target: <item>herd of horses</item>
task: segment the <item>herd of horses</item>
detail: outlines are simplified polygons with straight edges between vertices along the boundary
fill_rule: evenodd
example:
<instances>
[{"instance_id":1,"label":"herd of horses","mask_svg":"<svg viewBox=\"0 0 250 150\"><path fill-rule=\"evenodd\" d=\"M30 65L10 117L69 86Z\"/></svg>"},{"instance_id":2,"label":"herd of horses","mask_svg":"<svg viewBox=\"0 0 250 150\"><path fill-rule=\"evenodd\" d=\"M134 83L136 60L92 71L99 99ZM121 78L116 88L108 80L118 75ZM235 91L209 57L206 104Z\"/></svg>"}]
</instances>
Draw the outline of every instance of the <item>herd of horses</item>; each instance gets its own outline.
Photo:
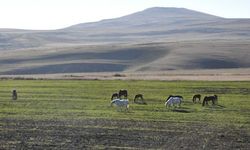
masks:
<instances>
[{"instance_id":1,"label":"herd of horses","mask_svg":"<svg viewBox=\"0 0 250 150\"><path fill-rule=\"evenodd\" d=\"M129 107L128 92L127 90L122 89L117 93L113 93L111 97L111 106L115 105L114 104L118 107L122 108L123 106L127 111ZM176 107L176 106L180 107L183 100L183 96L177 95L168 95L170 96L166 99L165 104L166 107ZM211 101L213 106L214 105L217 103L218 103L218 97L217 95L214 95L210 96L205 96L203 99L202 106L208 105L208 102ZM143 97L143 94L136 94L134 98L134 103L141 104L148 104L144 101ZM201 101L201 94L195 94L192 99L193 103L200 103Z\"/></svg>"},{"instance_id":2,"label":"herd of horses","mask_svg":"<svg viewBox=\"0 0 250 150\"><path fill-rule=\"evenodd\" d=\"M116 106L121 108L124 107L127 109L129 108L128 91L123 89L122 89L117 93L113 93L111 97L111 105L112 107L115 103ZM179 95L174 95L176 96L170 95L169 96L165 102L165 106L168 107L176 106L180 107L183 100L183 97ZM210 96L205 96L203 99L202 106L208 105L208 102L211 101L213 106L214 105L217 103L218 103L218 99L217 95L214 95ZM143 94L136 94L134 98L134 103L138 104L142 104L146 105L148 104L144 101ZM201 99L201 95L199 94L195 94L197 95L194 95L192 100L194 104L195 103L199 102L200 104ZM13 100L17 100L17 92L18 91L14 90L12 92L12 98Z\"/></svg>"}]
</instances>

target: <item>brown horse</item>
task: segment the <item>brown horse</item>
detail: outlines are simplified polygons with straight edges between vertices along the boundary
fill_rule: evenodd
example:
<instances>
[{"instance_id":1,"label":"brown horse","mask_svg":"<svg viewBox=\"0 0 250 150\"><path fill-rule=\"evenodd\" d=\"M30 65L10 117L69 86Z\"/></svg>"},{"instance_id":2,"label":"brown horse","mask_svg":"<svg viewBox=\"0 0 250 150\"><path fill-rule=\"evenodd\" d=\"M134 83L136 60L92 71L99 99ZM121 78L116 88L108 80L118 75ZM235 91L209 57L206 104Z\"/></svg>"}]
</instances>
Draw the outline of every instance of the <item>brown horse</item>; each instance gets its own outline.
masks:
<instances>
[{"instance_id":1,"label":"brown horse","mask_svg":"<svg viewBox=\"0 0 250 150\"><path fill-rule=\"evenodd\" d=\"M113 93L111 99L112 100L115 98L119 99L117 98L119 98L119 94L117 93Z\"/></svg>"},{"instance_id":2,"label":"brown horse","mask_svg":"<svg viewBox=\"0 0 250 150\"><path fill-rule=\"evenodd\" d=\"M197 94L193 96L193 103L196 103L197 98L199 103L201 99L201 95L199 94Z\"/></svg>"},{"instance_id":3,"label":"brown horse","mask_svg":"<svg viewBox=\"0 0 250 150\"><path fill-rule=\"evenodd\" d=\"M134 103L142 104L146 104L146 103L143 98L143 95L141 94L137 94L136 96L135 94ZM141 101L138 101L139 100Z\"/></svg>"},{"instance_id":4,"label":"brown horse","mask_svg":"<svg viewBox=\"0 0 250 150\"><path fill-rule=\"evenodd\" d=\"M128 97L128 93L127 90L121 89L119 92L119 97L120 99L123 95L125 99L126 98Z\"/></svg>"},{"instance_id":5,"label":"brown horse","mask_svg":"<svg viewBox=\"0 0 250 150\"><path fill-rule=\"evenodd\" d=\"M18 91L14 90L12 92L12 100L17 100L17 92Z\"/></svg>"},{"instance_id":6,"label":"brown horse","mask_svg":"<svg viewBox=\"0 0 250 150\"><path fill-rule=\"evenodd\" d=\"M202 106L208 105L208 101L212 101L212 104L215 105L215 104L218 100L218 99L217 95L213 95L215 96L205 96L203 100Z\"/></svg>"}]
</instances>

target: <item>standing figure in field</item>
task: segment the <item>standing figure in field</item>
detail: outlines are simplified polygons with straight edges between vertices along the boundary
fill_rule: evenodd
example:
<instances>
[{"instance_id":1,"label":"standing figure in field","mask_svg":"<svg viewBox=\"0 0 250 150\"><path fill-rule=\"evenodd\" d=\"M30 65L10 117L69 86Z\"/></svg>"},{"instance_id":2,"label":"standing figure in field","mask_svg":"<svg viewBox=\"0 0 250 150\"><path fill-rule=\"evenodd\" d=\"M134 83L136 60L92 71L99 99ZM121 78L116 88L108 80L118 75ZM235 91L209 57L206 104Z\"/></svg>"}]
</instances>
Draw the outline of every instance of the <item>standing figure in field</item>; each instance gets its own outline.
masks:
<instances>
[{"instance_id":1,"label":"standing figure in field","mask_svg":"<svg viewBox=\"0 0 250 150\"><path fill-rule=\"evenodd\" d=\"M17 92L18 91L14 90L12 92L12 100L17 100Z\"/></svg>"},{"instance_id":2,"label":"standing figure in field","mask_svg":"<svg viewBox=\"0 0 250 150\"><path fill-rule=\"evenodd\" d=\"M111 99L112 101L114 98L118 99L119 98L119 94L117 93L113 93Z\"/></svg>"},{"instance_id":3,"label":"standing figure in field","mask_svg":"<svg viewBox=\"0 0 250 150\"><path fill-rule=\"evenodd\" d=\"M205 96L203 100L202 106L208 105L208 101L212 101L212 104L215 105L215 104L218 100L218 99L217 95L213 95L215 96Z\"/></svg>"},{"instance_id":4,"label":"standing figure in field","mask_svg":"<svg viewBox=\"0 0 250 150\"><path fill-rule=\"evenodd\" d=\"M196 102L197 99L199 103L201 99L201 95L199 94L197 94L193 96L193 103L197 103Z\"/></svg>"},{"instance_id":5,"label":"standing figure in field","mask_svg":"<svg viewBox=\"0 0 250 150\"><path fill-rule=\"evenodd\" d=\"M122 88L119 92L119 97L120 99L123 95L124 98L126 98L128 97L128 93L127 90L123 89Z\"/></svg>"},{"instance_id":6,"label":"standing figure in field","mask_svg":"<svg viewBox=\"0 0 250 150\"><path fill-rule=\"evenodd\" d=\"M141 104L145 104L146 106L146 103L143 98L143 94L137 94L136 96L135 94L134 103Z\"/></svg>"}]
</instances>

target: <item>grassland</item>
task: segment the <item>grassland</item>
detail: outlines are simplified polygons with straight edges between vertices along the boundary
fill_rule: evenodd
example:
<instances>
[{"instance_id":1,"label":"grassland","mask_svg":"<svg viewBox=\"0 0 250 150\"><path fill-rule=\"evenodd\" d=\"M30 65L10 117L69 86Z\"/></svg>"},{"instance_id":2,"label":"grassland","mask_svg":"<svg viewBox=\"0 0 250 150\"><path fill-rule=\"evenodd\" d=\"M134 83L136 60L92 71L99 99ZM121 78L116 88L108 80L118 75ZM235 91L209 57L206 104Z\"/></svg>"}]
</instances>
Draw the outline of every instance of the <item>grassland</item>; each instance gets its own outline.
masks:
<instances>
[{"instance_id":1,"label":"grassland","mask_svg":"<svg viewBox=\"0 0 250 150\"><path fill-rule=\"evenodd\" d=\"M88 148L95 149L113 148L132 149L138 149L153 148L164 149L168 148L173 149L247 149L250 145L250 121L250 82L233 82L181 81L140 81L136 80L130 81L108 80L101 81L97 80L0 80L0 149L49 149L53 148L64 149ZM130 101L130 108L129 112L119 111L110 106L110 95L120 89L127 89ZM195 104L191 103L192 95L200 92L201 96L217 94L219 97L219 105L202 107L200 103ZM183 95L184 99L183 105L179 108L166 109L164 106L164 101L169 94ZM148 105L142 105L134 104L132 100L134 95L142 92ZM16 89L18 93L18 100L15 101L11 100L11 90Z\"/></svg>"}]
</instances>

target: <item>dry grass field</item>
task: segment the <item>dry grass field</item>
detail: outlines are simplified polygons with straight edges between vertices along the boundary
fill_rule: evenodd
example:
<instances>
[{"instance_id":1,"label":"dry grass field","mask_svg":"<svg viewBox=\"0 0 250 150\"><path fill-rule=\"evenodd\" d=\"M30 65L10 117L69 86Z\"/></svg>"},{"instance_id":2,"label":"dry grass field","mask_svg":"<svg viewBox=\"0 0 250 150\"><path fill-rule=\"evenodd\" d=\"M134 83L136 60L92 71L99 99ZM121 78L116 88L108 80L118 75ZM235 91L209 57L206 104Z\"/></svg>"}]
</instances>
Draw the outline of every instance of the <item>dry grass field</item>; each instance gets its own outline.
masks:
<instances>
[{"instance_id":1,"label":"dry grass field","mask_svg":"<svg viewBox=\"0 0 250 150\"><path fill-rule=\"evenodd\" d=\"M149 80L172 81L250 81L250 69L213 69L215 70L209 69L204 69L200 70L185 70L169 71L139 72L103 72L97 73L99 72L93 73L75 73L53 74L42 74L22 75L0 75L1 80L2 79L52 79L75 80Z\"/></svg>"}]
</instances>

